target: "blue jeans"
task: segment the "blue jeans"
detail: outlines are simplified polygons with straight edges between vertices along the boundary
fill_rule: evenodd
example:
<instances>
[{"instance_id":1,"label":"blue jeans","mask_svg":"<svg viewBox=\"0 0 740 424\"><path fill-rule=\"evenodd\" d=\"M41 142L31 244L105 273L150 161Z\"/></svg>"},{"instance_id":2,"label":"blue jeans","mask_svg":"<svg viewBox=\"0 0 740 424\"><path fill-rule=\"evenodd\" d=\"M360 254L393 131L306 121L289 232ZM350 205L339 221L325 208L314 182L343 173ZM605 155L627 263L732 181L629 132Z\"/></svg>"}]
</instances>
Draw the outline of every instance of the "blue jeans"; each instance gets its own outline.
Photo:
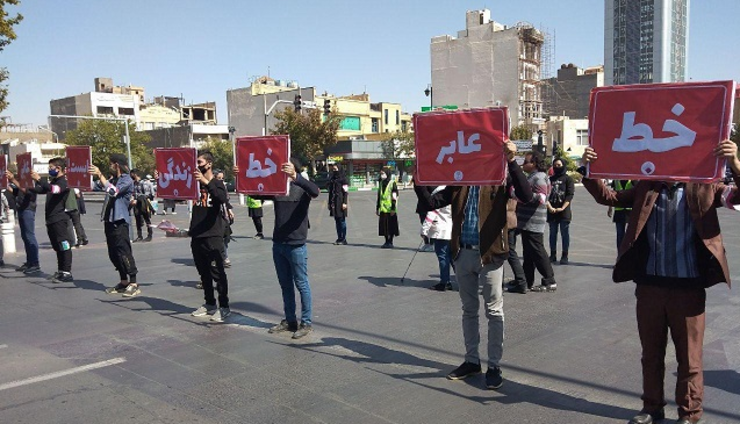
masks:
<instances>
[{"instance_id":1,"label":"blue jeans","mask_svg":"<svg viewBox=\"0 0 740 424\"><path fill-rule=\"evenodd\" d=\"M337 240L341 241L345 241L346 239L347 227L346 222L346 218L344 217L335 217L334 216L337 235Z\"/></svg>"},{"instance_id":2,"label":"blue jeans","mask_svg":"<svg viewBox=\"0 0 740 424\"><path fill-rule=\"evenodd\" d=\"M434 239L434 244L435 252L437 256L439 264L440 276L440 282L445 283L450 283L450 269L451 259L450 244L450 240Z\"/></svg>"},{"instance_id":3,"label":"blue jeans","mask_svg":"<svg viewBox=\"0 0 740 424\"><path fill-rule=\"evenodd\" d=\"M554 221L549 223L549 227L550 231L549 238L550 250L551 256L555 256L557 251L557 247L558 227L562 235L562 249L563 253L567 255L569 248L570 238L569 233L569 229L570 221L561 220L559 221Z\"/></svg>"},{"instance_id":4,"label":"blue jeans","mask_svg":"<svg viewBox=\"0 0 740 424\"><path fill-rule=\"evenodd\" d=\"M621 244L626 232L626 228L627 224L626 222L618 222L616 224L615 222L616 229L616 233L617 249L618 251L621 245Z\"/></svg>"},{"instance_id":5,"label":"blue jeans","mask_svg":"<svg viewBox=\"0 0 740 424\"><path fill-rule=\"evenodd\" d=\"M18 216L22 241L23 241L26 253L26 263L32 266L39 265L39 249L35 234L35 211L31 210L24 210L19 212Z\"/></svg>"},{"instance_id":6,"label":"blue jeans","mask_svg":"<svg viewBox=\"0 0 740 424\"><path fill-rule=\"evenodd\" d=\"M295 289L297 288L299 292L301 300L301 323L311 325L312 309L311 293L307 271L307 249L305 244L301 245L293 245L273 243L273 259L280 286L281 286L286 321L291 324L297 323L296 310Z\"/></svg>"}]
</instances>

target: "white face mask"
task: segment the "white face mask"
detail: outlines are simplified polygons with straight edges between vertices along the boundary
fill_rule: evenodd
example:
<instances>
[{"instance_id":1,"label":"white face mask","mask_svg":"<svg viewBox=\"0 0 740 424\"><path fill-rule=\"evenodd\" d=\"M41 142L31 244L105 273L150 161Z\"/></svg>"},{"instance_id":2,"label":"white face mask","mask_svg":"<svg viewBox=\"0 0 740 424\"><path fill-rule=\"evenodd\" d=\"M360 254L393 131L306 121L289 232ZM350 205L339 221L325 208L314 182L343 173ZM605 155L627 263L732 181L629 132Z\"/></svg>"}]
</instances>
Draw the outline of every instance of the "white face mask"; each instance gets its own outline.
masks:
<instances>
[{"instance_id":1,"label":"white face mask","mask_svg":"<svg viewBox=\"0 0 740 424\"><path fill-rule=\"evenodd\" d=\"M380 176L381 179L386 179L387 177L388 176L384 173L381 173Z\"/></svg>"}]
</instances>

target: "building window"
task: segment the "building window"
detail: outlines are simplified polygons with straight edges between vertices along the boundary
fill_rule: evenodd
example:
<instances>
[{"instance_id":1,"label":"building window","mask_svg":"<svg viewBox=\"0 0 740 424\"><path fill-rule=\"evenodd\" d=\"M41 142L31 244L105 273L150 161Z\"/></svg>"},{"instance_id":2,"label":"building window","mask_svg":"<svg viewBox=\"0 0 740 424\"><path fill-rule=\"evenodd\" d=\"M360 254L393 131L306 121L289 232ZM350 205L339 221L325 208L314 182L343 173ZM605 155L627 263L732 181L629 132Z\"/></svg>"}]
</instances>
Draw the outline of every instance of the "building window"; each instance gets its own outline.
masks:
<instances>
[{"instance_id":1,"label":"building window","mask_svg":"<svg viewBox=\"0 0 740 424\"><path fill-rule=\"evenodd\" d=\"M400 111L398 110L396 110L396 125L400 125Z\"/></svg>"},{"instance_id":2,"label":"building window","mask_svg":"<svg viewBox=\"0 0 740 424\"><path fill-rule=\"evenodd\" d=\"M102 106L98 106L97 109L97 114L108 115L113 115L114 113L113 107Z\"/></svg>"},{"instance_id":3,"label":"building window","mask_svg":"<svg viewBox=\"0 0 740 424\"><path fill-rule=\"evenodd\" d=\"M384 109L384 124L387 125L389 124L389 116L388 109Z\"/></svg>"},{"instance_id":4,"label":"building window","mask_svg":"<svg viewBox=\"0 0 740 424\"><path fill-rule=\"evenodd\" d=\"M118 110L118 114L120 115L124 115L133 116L134 114L134 109L132 108L119 108Z\"/></svg>"},{"instance_id":5,"label":"building window","mask_svg":"<svg viewBox=\"0 0 740 424\"><path fill-rule=\"evenodd\" d=\"M586 146L589 144L588 137L588 130L586 129L579 129L577 130L576 139L576 145L581 146Z\"/></svg>"},{"instance_id":6,"label":"building window","mask_svg":"<svg viewBox=\"0 0 740 424\"><path fill-rule=\"evenodd\" d=\"M379 133L379 119L377 118L372 118L372 127L371 131L374 133Z\"/></svg>"},{"instance_id":7,"label":"building window","mask_svg":"<svg viewBox=\"0 0 740 424\"><path fill-rule=\"evenodd\" d=\"M406 121L402 121L401 125L402 129L402 132L407 132L408 130L408 122Z\"/></svg>"},{"instance_id":8,"label":"building window","mask_svg":"<svg viewBox=\"0 0 740 424\"><path fill-rule=\"evenodd\" d=\"M360 131L360 123L361 121L359 117L353 116L347 116L340 122L339 129L340 130Z\"/></svg>"}]
</instances>

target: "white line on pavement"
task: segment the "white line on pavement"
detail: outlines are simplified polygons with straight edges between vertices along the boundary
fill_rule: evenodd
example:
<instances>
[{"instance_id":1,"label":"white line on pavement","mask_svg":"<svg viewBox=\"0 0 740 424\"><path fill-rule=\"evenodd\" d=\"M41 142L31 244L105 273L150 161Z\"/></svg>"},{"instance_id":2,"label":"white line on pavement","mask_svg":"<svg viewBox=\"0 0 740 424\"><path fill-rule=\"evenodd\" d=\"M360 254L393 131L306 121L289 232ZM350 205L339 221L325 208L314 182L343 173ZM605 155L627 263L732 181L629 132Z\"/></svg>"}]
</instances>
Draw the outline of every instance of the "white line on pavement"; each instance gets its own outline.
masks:
<instances>
[{"instance_id":1,"label":"white line on pavement","mask_svg":"<svg viewBox=\"0 0 740 424\"><path fill-rule=\"evenodd\" d=\"M126 362L126 358L116 358L109 360L91 364L66 370L38 376L22 380L18 380L0 385L0 391L49 380L69 375L88 371Z\"/></svg>"},{"instance_id":2,"label":"white line on pavement","mask_svg":"<svg viewBox=\"0 0 740 424\"><path fill-rule=\"evenodd\" d=\"M9 346L6 344L2 344L1 346L0 344L0 349L6 348Z\"/></svg>"}]
</instances>

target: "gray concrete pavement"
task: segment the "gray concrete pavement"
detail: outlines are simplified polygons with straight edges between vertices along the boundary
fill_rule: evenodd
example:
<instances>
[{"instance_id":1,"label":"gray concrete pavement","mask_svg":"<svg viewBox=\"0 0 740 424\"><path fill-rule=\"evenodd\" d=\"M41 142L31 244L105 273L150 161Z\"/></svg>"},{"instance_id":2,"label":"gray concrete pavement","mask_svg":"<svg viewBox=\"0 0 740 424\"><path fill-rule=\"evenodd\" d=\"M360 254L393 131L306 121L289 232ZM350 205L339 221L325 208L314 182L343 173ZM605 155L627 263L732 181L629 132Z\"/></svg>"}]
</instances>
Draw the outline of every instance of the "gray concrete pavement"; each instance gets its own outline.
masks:
<instances>
[{"instance_id":1,"label":"gray concrete pavement","mask_svg":"<svg viewBox=\"0 0 740 424\"><path fill-rule=\"evenodd\" d=\"M418 252L403 284L399 281L420 243L413 191L402 191L400 205L401 234L393 250L381 250L374 211L375 193L351 193L347 246L334 246L334 223L326 210L324 193L312 204L308 270L313 291L315 332L298 342L285 335L269 335L265 329L281 320L282 304L271 257L271 241L250 239L255 232L245 208L237 209L236 240L231 246L230 293L233 315L227 323L216 325L188 314L203 302L187 239L165 238L160 231L152 243L134 245L143 295L130 299L105 294L104 288L116 284L117 276L107 257L102 229L94 203L84 221L91 244L74 252L74 284L54 284L42 278L26 278L8 266L0 270L0 423L9 423L485 423L624 423L640 406L640 352L634 317L633 284L611 284L610 268L616 254L613 228L603 209L580 187L575 198L572 232L571 265L555 267L559 288L554 294L505 295L506 337L503 365L505 384L499 391L485 390L482 376L455 383L443 377L462 362L461 306L456 292L440 293L425 289L438 279L435 254ZM709 289L705 351L706 417L711 424L740 422L740 296L722 285ZM719 213L734 279L740 280L740 214ZM56 270L39 210L37 230L42 244L42 267L48 274ZM675 381L673 351L669 349L666 382L670 418L677 417L671 398ZM173 222L184 227L188 217L180 206ZM266 234L272 233L272 207L265 209ZM22 264L22 255L5 255L7 264Z\"/></svg>"}]
</instances>

